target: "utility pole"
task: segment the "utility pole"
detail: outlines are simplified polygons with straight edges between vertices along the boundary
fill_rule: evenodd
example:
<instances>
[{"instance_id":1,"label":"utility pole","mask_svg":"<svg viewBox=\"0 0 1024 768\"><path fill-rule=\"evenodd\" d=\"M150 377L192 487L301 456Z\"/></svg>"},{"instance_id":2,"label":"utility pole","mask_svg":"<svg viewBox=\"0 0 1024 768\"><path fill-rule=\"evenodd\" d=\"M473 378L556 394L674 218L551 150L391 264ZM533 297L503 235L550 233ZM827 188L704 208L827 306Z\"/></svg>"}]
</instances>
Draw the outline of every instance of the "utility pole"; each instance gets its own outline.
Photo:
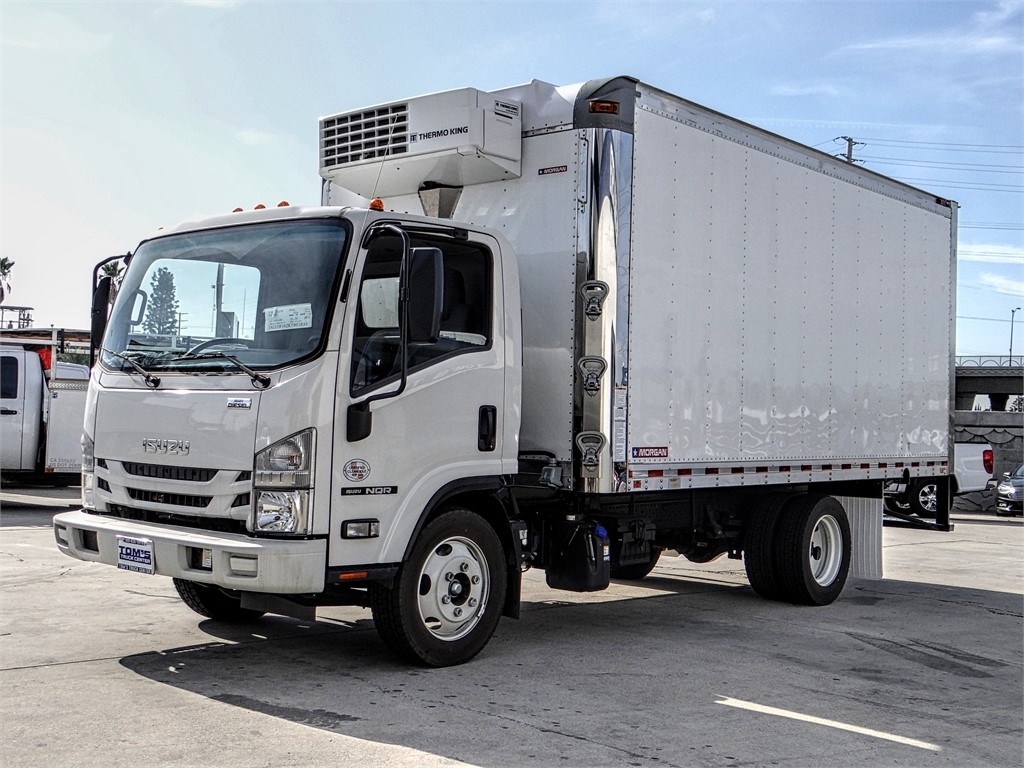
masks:
<instances>
[{"instance_id":1,"label":"utility pole","mask_svg":"<svg viewBox=\"0 0 1024 768\"><path fill-rule=\"evenodd\" d=\"M1009 365L1013 367L1013 338L1014 326L1013 328L1015 313L1021 310L1021 306L1016 308L1011 310L1010 342L1009 353Z\"/></svg>"},{"instance_id":2,"label":"utility pole","mask_svg":"<svg viewBox=\"0 0 1024 768\"><path fill-rule=\"evenodd\" d=\"M835 139L837 141L842 140L846 142L847 146L845 156L841 155L836 155L844 158L848 163L853 164L860 161L855 161L853 157L854 146L864 146L866 145L862 142L855 141L852 137L842 136Z\"/></svg>"}]
</instances>

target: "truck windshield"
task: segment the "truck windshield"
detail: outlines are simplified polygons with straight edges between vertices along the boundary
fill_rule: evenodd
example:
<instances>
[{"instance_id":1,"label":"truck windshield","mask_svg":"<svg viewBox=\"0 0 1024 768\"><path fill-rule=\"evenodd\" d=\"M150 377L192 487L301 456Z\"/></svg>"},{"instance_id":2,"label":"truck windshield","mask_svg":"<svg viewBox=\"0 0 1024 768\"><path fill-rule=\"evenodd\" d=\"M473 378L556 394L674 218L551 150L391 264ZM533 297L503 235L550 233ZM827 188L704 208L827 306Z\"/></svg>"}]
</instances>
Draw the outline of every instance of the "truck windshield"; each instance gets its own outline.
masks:
<instances>
[{"instance_id":1,"label":"truck windshield","mask_svg":"<svg viewBox=\"0 0 1024 768\"><path fill-rule=\"evenodd\" d=\"M320 349L334 303L346 240L346 231L341 221L319 219L278 222L175 235L146 242L139 247L117 292L100 359L107 369L131 370L129 360L148 370L214 373L239 371L238 362L253 370L273 369L306 358Z\"/></svg>"}]
</instances>

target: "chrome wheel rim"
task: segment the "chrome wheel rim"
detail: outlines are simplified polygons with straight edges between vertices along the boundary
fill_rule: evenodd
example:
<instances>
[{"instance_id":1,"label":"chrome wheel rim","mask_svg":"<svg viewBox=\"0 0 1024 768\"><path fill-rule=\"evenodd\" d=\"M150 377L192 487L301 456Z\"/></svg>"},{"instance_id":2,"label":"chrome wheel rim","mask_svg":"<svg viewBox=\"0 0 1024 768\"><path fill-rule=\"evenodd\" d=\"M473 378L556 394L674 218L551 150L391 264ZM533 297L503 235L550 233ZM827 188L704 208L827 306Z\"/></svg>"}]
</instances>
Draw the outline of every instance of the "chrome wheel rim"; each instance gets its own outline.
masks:
<instances>
[{"instance_id":1,"label":"chrome wheel rim","mask_svg":"<svg viewBox=\"0 0 1024 768\"><path fill-rule=\"evenodd\" d=\"M808 549L809 563L812 577L817 584L823 587L827 587L834 582L840 571L842 563L843 539L842 530L837 519L829 514L819 519L812 530Z\"/></svg>"},{"instance_id":2,"label":"chrome wheel rim","mask_svg":"<svg viewBox=\"0 0 1024 768\"><path fill-rule=\"evenodd\" d=\"M454 641L466 636L478 624L484 613L489 593L489 573L487 560L481 548L472 540L457 536L444 539L428 554L420 573L417 600L420 618L424 626L433 637L445 641Z\"/></svg>"}]
</instances>

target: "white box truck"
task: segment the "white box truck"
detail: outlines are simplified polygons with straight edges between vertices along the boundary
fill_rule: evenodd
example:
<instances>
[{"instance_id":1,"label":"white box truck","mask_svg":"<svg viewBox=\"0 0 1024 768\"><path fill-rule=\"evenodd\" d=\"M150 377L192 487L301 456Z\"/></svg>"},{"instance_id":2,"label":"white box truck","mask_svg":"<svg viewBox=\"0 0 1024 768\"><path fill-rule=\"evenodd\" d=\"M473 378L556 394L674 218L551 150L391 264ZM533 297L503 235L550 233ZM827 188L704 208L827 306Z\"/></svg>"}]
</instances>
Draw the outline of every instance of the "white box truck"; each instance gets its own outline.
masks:
<instances>
[{"instance_id":1,"label":"white box truck","mask_svg":"<svg viewBox=\"0 0 1024 768\"><path fill-rule=\"evenodd\" d=\"M63 329L20 330L0 334L0 470L5 480L40 481L58 485L70 485L79 483L81 468L81 445L89 372L88 366L57 360L65 341Z\"/></svg>"},{"instance_id":2,"label":"white box truck","mask_svg":"<svg viewBox=\"0 0 1024 768\"><path fill-rule=\"evenodd\" d=\"M625 77L562 87L536 82L493 92L463 89L336 114L320 120L321 208L282 206L193 221L158 233L135 249L109 318L89 388L82 509L55 517L56 544L71 557L172 577L183 600L200 614L222 620L249 620L267 611L309 618L321 604L369 606L382 640L402 657L430 665L464 663L484 647L502 615L518 616L521 571L541 567L553 589L602 590L611 578L643 578L666 549L700 562L743 556L753 590L768 598L821 606L838 598L851 564L851 532L846 508L862 503L880 510L886 480L949 475L956 205ZM205 332L192 321L190 337L155 331L171 277L177 294L214 309ZM94 306L107 306L102 280Z\"/></svg>"}]
</instances>

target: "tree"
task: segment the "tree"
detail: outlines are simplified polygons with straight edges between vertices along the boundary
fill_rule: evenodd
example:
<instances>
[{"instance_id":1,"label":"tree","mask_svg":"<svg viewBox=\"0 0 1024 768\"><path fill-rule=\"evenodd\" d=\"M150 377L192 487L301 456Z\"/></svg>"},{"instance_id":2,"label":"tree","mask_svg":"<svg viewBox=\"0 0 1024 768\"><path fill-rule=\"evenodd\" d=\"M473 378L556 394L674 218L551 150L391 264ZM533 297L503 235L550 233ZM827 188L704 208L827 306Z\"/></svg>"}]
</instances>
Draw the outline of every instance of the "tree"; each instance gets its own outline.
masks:
<instances>
[{"instance_id":1,"label":"tree","mask_svg":"<svg viewBox=\"0 0 1024 768\"><path fill-rule=\"evenodd\" d=\"M113 304L120 286L124 270L124 266L122 260L116 260L104 264L101 268L101 273L105 276L111 277L111 287L109 297L109 304Z\"/></svg>"},{"instance_id":2,"label":"tree","mask_svg":"<svg viewBox=\"0 0 1024 768\"><path fill-rule=\"evenodd\" d=\"M166 267L160 267L151 278L151 289L143 324L143 330L148 333L157 334L175 334L177 327L178 311L173 274Z\"/></svg>"},{"instance_id":3,"label":"tree","mask_svg":"<svg viewBox=\"0 0 1024 768\"><path fill-rule=\"evenodd\" d=\"M11 292L10 275L15 263L10 259L3 256L0 260L0 304L6 299L7 294Z\"/></svg>"}]
</instances>

